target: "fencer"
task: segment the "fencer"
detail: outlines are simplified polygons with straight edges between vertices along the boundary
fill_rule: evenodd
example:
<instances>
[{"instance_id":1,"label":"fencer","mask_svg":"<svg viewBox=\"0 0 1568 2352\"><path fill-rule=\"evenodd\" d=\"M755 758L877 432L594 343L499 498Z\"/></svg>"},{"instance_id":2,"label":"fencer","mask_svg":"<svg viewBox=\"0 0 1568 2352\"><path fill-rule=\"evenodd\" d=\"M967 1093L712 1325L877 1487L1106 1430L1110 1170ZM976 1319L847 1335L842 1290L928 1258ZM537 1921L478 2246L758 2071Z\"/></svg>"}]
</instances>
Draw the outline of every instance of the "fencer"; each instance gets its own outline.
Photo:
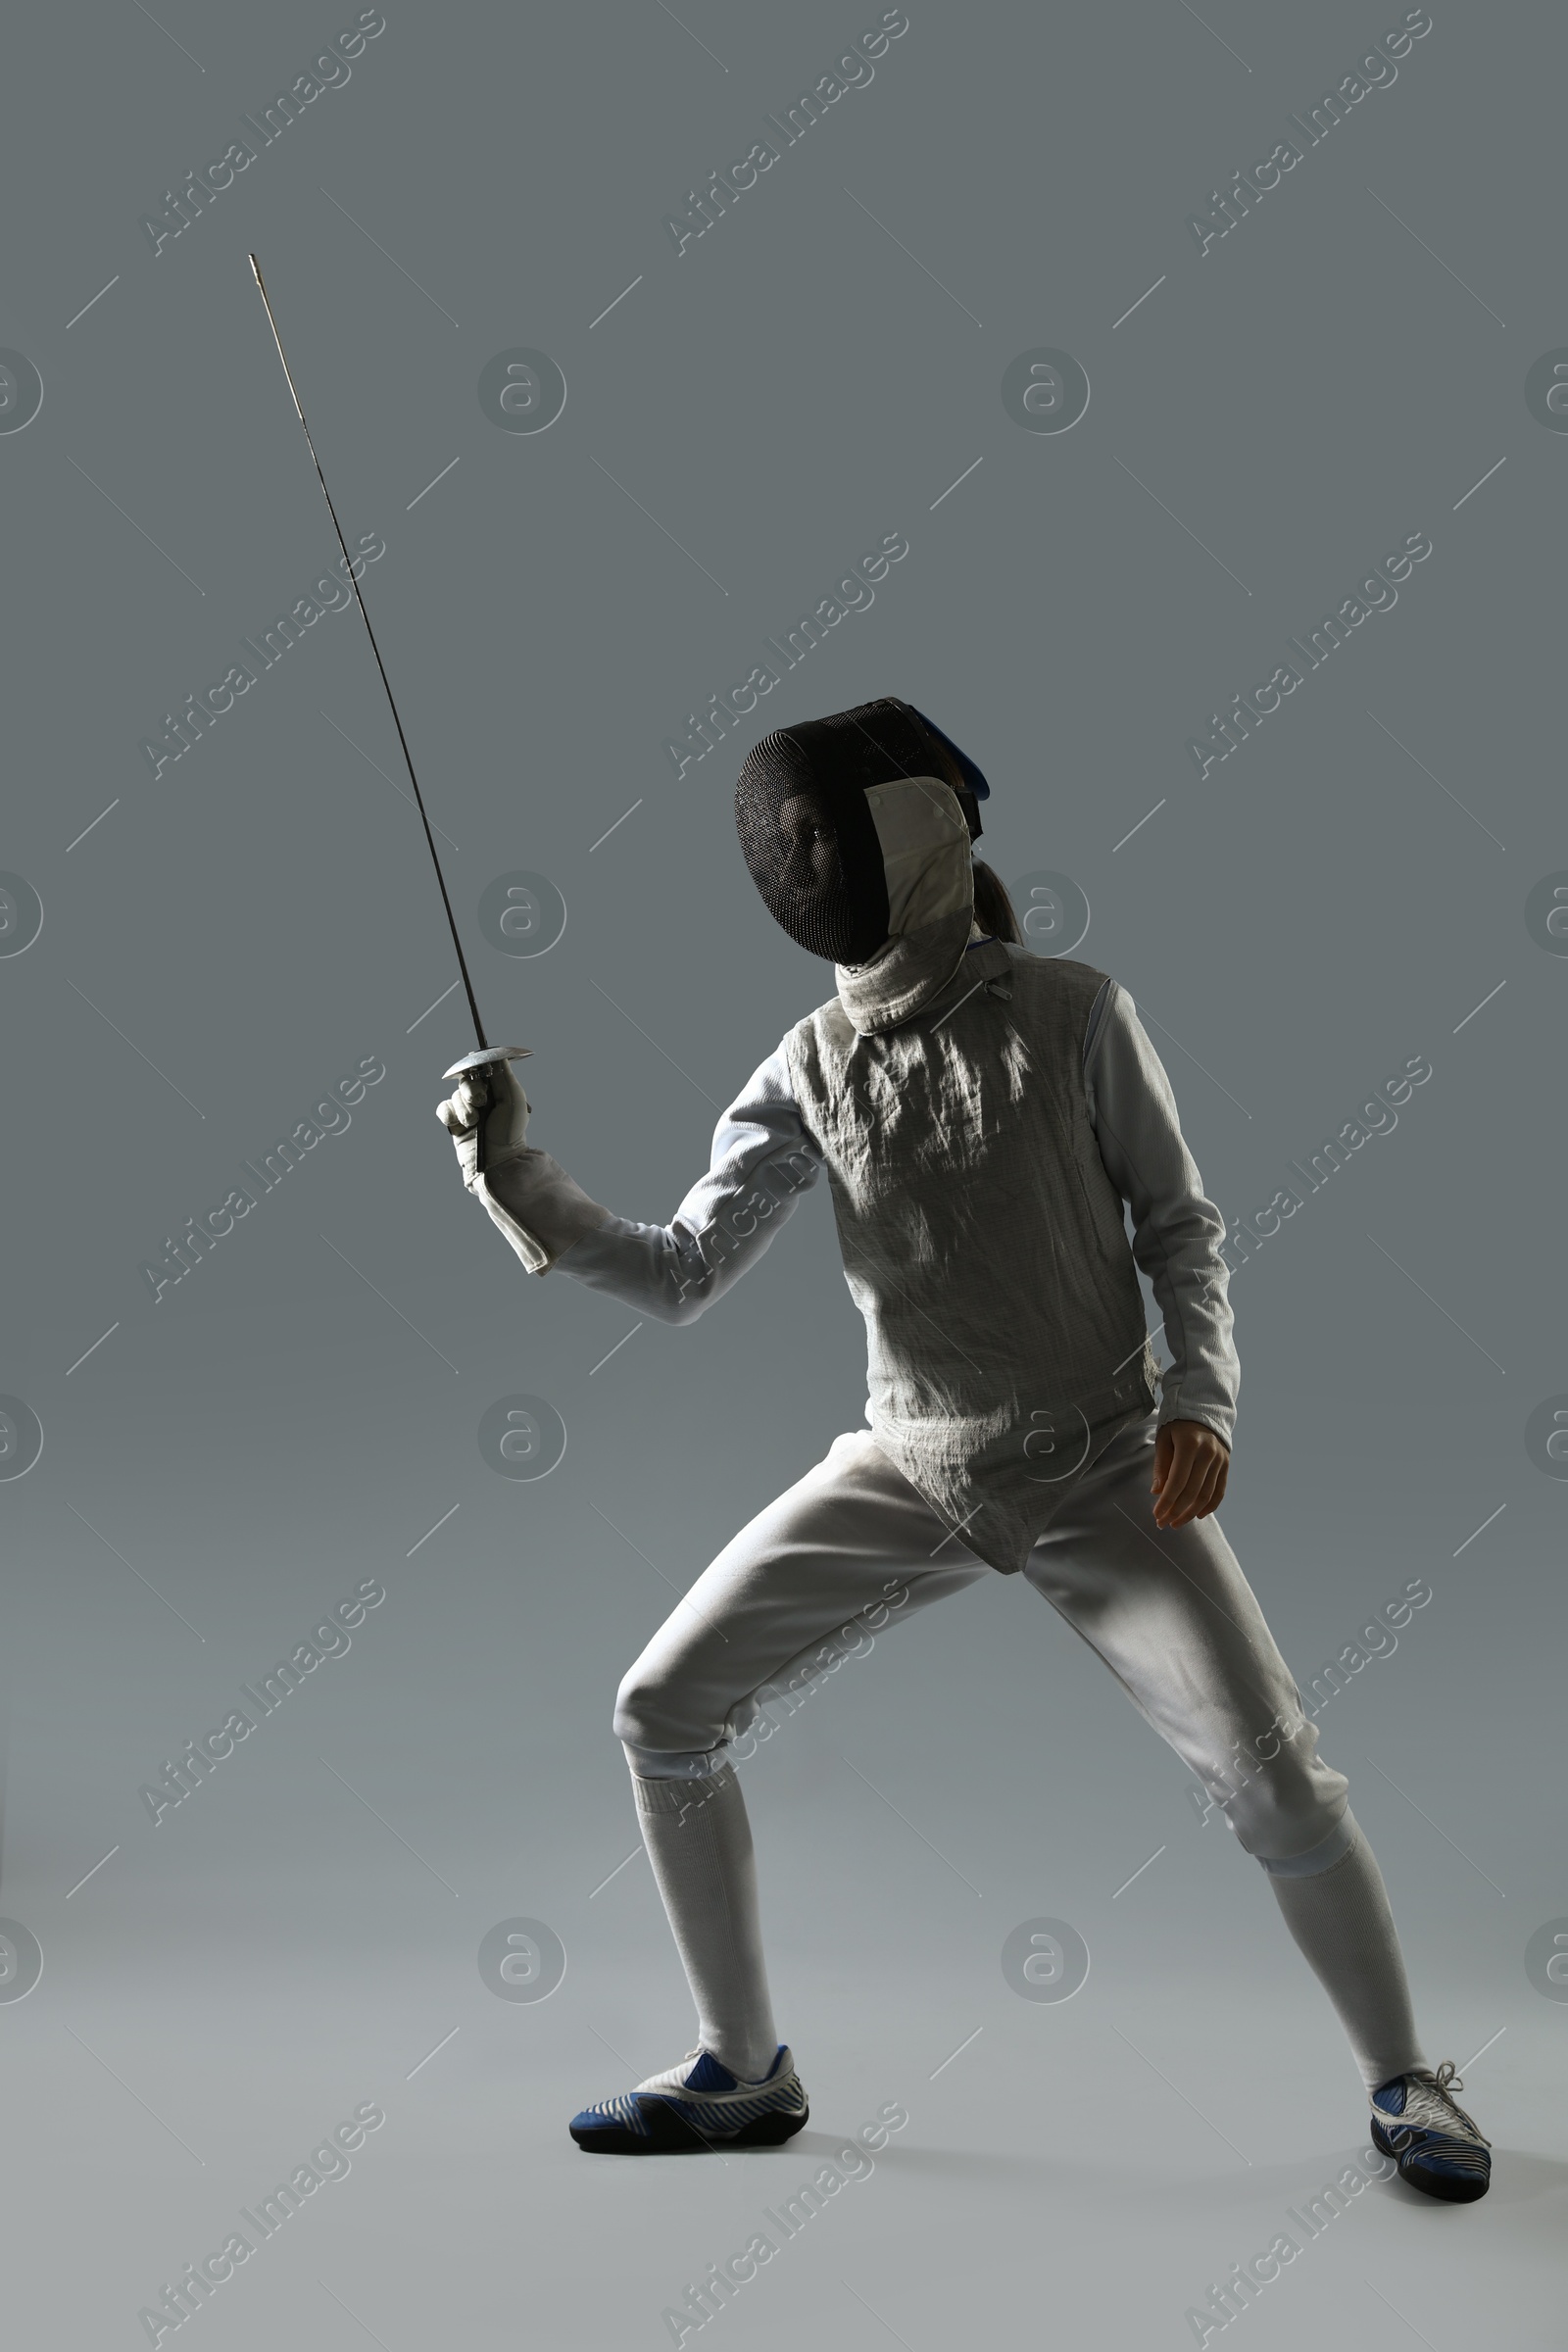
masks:
<instances>
[{"instance_id":1,"label":"fencer","mask_svg":"<svg viewBox=\"0 0 1568 2352\"><path fill-rule=\"evenodd\" d=\"M741 850L765 906L795 943L835 966L835 994L789 1031L717 1123L710 1167L662 1226L612 1215L527 1137L528 1102L509 1066L473 1072L440 1107L466 1181L531 1274L559 1271L671 1324L694 1321L771 1245L802 1192L826 1172L849 1289L866 1323L867 1426L848 1434L724 1547L625 1675L614 1710L644 1839L698 2011L698 2045L677 2065L579 2112L569 2130L584 2150L638 2154L786 2140L808 2118L793 2052L777 2036L764 1960L752 1835L731 1750L757 1720L760 1694L811 1675L838 1631L891 1624L989 1575L1019 1575L1095 1648L1148 1721L1202 1782L1270 1886L1289 1931L1335 2006L1371 2100L1371 2134L1413 2187L1455 2203L1486 2193L1490 2144L1454 2098L1455 2069L1424 2057L1384 1880L1215 1513L1226 1488L1239 1380L1219 1216L1183 1139L1170 1084L1123 987L1090 963L1029 952L999 877L972 854L990 786L974 761L909 704L890 697L767 735L747 759L735 795ZM1170 1359L1162 1373L1147 1334L1137 1267L1152 1283Z\"/></svg>"}]
</instances>

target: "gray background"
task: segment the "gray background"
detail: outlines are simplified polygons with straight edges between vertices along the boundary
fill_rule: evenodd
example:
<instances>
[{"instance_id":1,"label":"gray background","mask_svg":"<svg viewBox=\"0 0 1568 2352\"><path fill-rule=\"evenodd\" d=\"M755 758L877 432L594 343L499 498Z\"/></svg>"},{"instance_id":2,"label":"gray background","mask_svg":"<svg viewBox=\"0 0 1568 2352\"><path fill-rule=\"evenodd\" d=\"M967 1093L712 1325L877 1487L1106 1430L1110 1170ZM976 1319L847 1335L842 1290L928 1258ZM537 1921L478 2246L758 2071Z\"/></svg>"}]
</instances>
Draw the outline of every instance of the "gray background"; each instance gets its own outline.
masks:
<instances>
[{"instance_id":1,"label":"gray background","mask_svg":"<svg viewBox=\"0 0 1568 2352\"><path fill-rule=\"evenodd\" d=\"M690 2010L648 1875L636 1835L609 1712L617 1676L719 1544L861 1414L861 1346L820 1197L721 1312L678 1332L637 1318L565 1281L530 1282L460 1188L432 1110L464 1026L439 906L359 618L330 614L157 783L136 747L336 554L245 256L259 252L346 533L385 536L364 584L436 821L491 1034L531 1044L532 1135L621 1214L666 1217L703 1165L715 1111L825 984L758 906L732 838L730 784L757 730L891 691L921 701L993 777L986 849L1004 875L1066 871L1093 908L1083 947L1146 1010L1213 1197L1247 1216L1410 1054L1434 1077L1235 1280L1244 1395L1225 1526L1302 1679L1414 1576L1435 1597L1321 1724L1392 1884L1432 2056L1479 2057L1466 2095L1499 2147L1494 2196L1467 2214L1370 2189L1248 2312L1254 2346L1404 2339L1547 2345L1568 2165L1546 2086L1568 2016L1526 1978L1528 1938L1568 1908L1545 1720L1560 1680L1562 1486L1531 1462L1523 1432L1562 1372L1560 1008L1568 966L1525 929L1528 891L1567 862L1558 763L1563 442L1526 410L1528 367L1566 340L1556 215L1564 27L1545 9L1443 6L1398 72L1201 258L1184 217L1346 73L1398 9L910 7L909 30L735 209L678 258L660 220L877 18L837 7L389 8L355 69L156 259L137 223L355 13L86 6L11 27L4 153L9 263L0 336L42 373L42 411L0 446L10 659L2 863L42 896L42 935L0 968L9 1141L4 1388L42 1419L43 1457L1 1493L8 1771L2 1911L42 1945L42 1981L1 2013L16 2337L108 2346L365 2099L388 2120L203 2312L208 2345L658 2345L667 2307L885 2100L910 2124L710 2326L735 2345L939 2343L1045 2329L1060 2345L1190 2343L1184 2313L1366 2143L1357 2082L1336 2024L1250 1866L1098 1666L1017 1581L994 1580L841 1672L749 1767L779 2015L813 2093L812 2127L785 2151L651 2168L584 2164L564 2118L688 2046ZM1413 531L1434 555L1237 756L1199 782L1185 739ZM363 1055L389 1073L333 1137L155 1307L136 1268ZM137 1791L366 1576L388 1595L335 1659L156 1829ZM712 756L676 782L661 744L887 532L910 554ZM476 933L484 885L516 867L549 875L569 918L548 956L507 957ZM1059 346L1089 371L1090 411L1063 438L1020 431L1000 402L1009 361ZM506 1482L478 1454L480 1416L514 1392L550 1399L569 1442L548 1481ZM1041 1915L1073 1924L1093 1966L1066 2005L1018 2000L999 1965L1006 1936ZM485 1934L521 1915L561 1936L567 1974L542 2005L494 1998L475 1963ZM487 360L540 347L569 385L548 434L498 431L475 395Z\"/></svg>"}]
</instances>

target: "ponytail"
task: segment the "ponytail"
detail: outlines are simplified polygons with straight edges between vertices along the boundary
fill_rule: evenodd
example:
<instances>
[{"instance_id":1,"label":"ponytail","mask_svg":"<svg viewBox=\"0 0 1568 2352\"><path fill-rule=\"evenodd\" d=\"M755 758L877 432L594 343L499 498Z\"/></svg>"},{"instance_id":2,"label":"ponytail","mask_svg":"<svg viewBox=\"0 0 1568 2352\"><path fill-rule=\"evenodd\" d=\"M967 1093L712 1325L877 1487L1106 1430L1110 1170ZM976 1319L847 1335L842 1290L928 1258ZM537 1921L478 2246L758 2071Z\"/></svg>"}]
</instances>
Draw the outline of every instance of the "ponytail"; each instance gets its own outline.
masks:
<instances>
[{"instance_id":1,"label":"ponytail","mask_svg":"<svg viewBox=\"0 0 1568 2352\"><path fill-rule=\"evenodd\" d=\"M1015 911L1005 886L993 868L976 858L973 862L974 914L981 931L1010 944L1023 944Z\"/></svg>"}]
</instances>

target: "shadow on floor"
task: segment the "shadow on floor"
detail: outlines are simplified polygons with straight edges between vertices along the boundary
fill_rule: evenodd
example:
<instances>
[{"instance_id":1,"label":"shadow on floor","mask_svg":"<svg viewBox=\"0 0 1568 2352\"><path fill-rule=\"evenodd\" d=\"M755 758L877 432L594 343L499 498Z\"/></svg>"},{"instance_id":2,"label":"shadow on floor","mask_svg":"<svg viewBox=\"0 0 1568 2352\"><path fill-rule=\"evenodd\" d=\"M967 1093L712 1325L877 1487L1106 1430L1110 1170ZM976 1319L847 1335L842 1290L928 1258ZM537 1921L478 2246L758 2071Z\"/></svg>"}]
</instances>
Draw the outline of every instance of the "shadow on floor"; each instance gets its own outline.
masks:
<instances>
[{"instance_id":1,"label":"shadow on floor","mask_svg":"<svg viewBox=\"0 0 1568 2352\"><path fill-rule=\"evenodd\" d=\"M1311 2150L1270 2164L1212 2163L1206 2154L1193 2156L1193 2169L1179 2177L1139 2162L1089 2164L1067 2153L1010 2154L955 2146L923 2146L902 2136L871 2157L874 2165L912 2180L946 2180L995 2190L1011 2188L1034 2197L1058 2192L1075 2204L1111 2197L1124 2209L1130 2201L1165 2214L1211 2210L1216 2199L1234 2191L1273 2196L1291 2204L1336 2180L1348 2163L1367 2173L1361 2158L1368 2141ZM1494 2216L1503 2211L1560 2238L1565 2223L1560 2201L1568 2190L1568 2160L1494 2146L1494 2183L1485 2207ZM839 2147L853 2144L853 2135L838 2136L810 2127L777 2150L729 2151L731 2161L770 2160L782 2166L831 2160ZM1456 2211L1394 2179L1371 2180L1373 2192L1407 2210L1450 2218Z\"/></svg>"}]
</instances>

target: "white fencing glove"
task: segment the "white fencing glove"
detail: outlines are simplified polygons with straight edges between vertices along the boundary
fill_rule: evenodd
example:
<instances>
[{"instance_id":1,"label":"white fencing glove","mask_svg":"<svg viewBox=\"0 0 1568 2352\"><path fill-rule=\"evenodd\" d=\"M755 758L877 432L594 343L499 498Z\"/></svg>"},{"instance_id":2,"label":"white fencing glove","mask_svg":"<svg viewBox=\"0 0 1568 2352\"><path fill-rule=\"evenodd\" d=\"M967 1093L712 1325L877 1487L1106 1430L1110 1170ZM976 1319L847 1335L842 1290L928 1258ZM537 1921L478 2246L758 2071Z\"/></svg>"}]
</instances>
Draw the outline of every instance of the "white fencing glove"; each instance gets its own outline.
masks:
<instances>
[{"instance_id":1,"label":"white fencing glove","mask_svg":"<svg viewBox=\"0 0 1568 2352\"><path fill-rule=\"evenodd\" d=\"M500 1062L466 1072L452 1097L439 1103L436 1114L453 1139L464 1182L471 1191L478 1171L478 1138L481 1119L484 1127L484 1173L489 1177L505 1163L522 1158L526 1151L525 1138L530 1105L510 1062Z\"/></svg>"},{"instance_id":2,"label":"white fencing glove","mask_svg":"<svg viewBox=\"0 0 1568 2352\"><path fill-rule=\"evenodd\" d=\"M466 1071L451 1097L438 1104L437 1115L452 1137L464 1180L530 1273L544 1274L575 1241L603 1224L612 1212L590 1199L550 1154L525 1144L530 1105L509 1062ZM484 1167L478 1168L481 1124L484 1144Z\"/></svg>"}]
</instances>

